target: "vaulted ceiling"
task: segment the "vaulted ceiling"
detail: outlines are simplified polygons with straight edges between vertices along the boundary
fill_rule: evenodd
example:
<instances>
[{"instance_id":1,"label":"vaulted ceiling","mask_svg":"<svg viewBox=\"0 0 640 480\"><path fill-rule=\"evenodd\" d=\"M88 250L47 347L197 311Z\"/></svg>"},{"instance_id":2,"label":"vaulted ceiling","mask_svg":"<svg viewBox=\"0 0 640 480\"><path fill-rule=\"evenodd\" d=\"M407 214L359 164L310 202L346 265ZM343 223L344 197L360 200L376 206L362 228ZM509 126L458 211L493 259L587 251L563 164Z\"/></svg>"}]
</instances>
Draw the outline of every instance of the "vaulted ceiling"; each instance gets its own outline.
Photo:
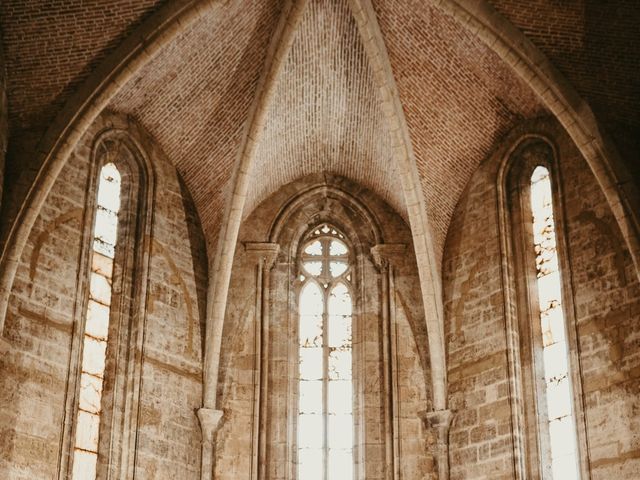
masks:
<instances>
[{"instance_id":1,"label":"vaulted ceiling","mask_svg":"<svg viewBox=\"0 0 640 480\"><path fill-rule=\"evenodd\" d=\"M132 115L155 138L178 169L193 197L210 243L217 237L234 167L285 6L285 0L227 0L207 9L205 14L182 31L122 87L107 108ZM504 134L523 120L548 114L539 98L478 36L463 27L432 2L415 0L372 0L405 116L436 249L439 257L454 208L470 176ZM408 217L400 176L390 148L390 130L367 52L348 0L309 0L276 78L266 109L265 127L257 141L245 215L280 186L308 173L327 171L343 175L375 191L404 217ZM4 0L0 5L0 21L8 80L10 141L7 165L8 185L23 170L25 153L30 151L81 84L99 69L104 59L160 10L188 5L190 0L158 0L87 2L80 0ZM636 24L639 16L631 0L600 1L492 0L493 6L527 35L592 105L602 125L609 130L628 159L635 160L640 134L640 58Z\"/></svg>"}]
</instances>

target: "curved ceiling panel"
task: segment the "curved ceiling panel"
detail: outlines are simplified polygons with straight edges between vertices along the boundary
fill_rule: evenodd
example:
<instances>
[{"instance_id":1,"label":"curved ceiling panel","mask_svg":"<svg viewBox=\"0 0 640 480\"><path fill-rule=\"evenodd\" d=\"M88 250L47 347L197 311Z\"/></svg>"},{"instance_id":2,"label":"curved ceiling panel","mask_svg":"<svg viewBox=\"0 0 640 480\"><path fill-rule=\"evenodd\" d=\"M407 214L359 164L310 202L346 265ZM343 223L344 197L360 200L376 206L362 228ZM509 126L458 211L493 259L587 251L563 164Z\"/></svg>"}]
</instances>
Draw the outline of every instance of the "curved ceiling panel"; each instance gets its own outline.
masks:
<instances>
[{"instance_id":1,"label":"curved ceiling panel","mask_svg":"<svg viewBox=\"0 0 640 480\"><path fill-rule=\"evenodd\" d=\"M204 17L193 24L136 75L113 100L109 108L133 115L155 138L179 171L192 195L210 244L215 242L225 201L224 195L231 177L243 130L265 60L268 47L280 14L282 4L281 0L262 0L250 3L236 0L219 4L211 8Z\"/></svg>"},{"instance_id":2,"label":"curved ceiling panel","mask_svg":"<svg viewBox=\"0 0 640 480\"><path fill-rule=\"evenodd\" d=\"M0 4L0 24L8 74L8 94L10 109L10 123L12 130L37 127L46 128L70 96L110 52L146 18L167 0L111 0L107 2L89 2L81 0L53 0L45 2L34 0L3 0Z\"/></svg>"},{"instance_id":3,"label":"curved ceiling panel","mask_svg":"<svg viewBox=\"0 0 640 480\"><path fill-rule=\"evenodd\" d=\"M461 193L472 174L500 137L520 121L544 114L545 110L531 89L513 73L507 65L476 36L463 29L456 21L425 2L394 0L374 0L374 6L385 42L405 113L433 232L436 255L440 258L450 220Z\"/></svg>"},{"instance_id":4,"label":"curved ceiling panel","mask_svg":"<svg viewBox=\"0 0 640 480\"><path fill-rule=\"evenodd\" d=\"M252 183L244 212L247 216L258 204L281 186L310 173L327 172L347 177L375 191L406 219L405 201L396 166L392 159L389 134L381 107L380 98L357 26L346 0L333 1L309 1L285 63L282 68L267 113L265 130L259 140L252 172Z\"/></svg>"}]
</instances>

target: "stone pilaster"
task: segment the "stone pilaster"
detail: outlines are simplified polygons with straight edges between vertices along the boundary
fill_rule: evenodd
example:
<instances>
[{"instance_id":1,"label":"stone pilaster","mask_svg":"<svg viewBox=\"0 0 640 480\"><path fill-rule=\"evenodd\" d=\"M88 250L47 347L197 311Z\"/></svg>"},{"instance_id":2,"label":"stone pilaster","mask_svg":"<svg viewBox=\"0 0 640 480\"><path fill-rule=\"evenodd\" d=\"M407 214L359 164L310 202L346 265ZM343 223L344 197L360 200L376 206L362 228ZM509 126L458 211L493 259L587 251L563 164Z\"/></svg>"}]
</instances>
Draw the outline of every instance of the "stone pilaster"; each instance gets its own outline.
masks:
<instances>
[{"instance_id":1,"label":"stone pilaster","mask_svg":"<svg viewBox=\"0 0 640 480\"><path fill-rule=\"evenodd\" d=\"M269 272L274 265L279 251L279 245L274 243L256 242L249 242L244 244L248 260L256 265L256 288L255 305L256 319L254 336L255 340L254 387L252 442L251 480L262 480L266 478L267 452L267 404L266 399L268 394L269 322L270 278Z\"/></svg>"},{"instance_id":2,"label":"stone pilaster","mask_svg":"<svg viewBox=\"0 0 640 480\"><path fill-rule=\"evenodd\" d=\"M383 380L386 387L385 403L386 433L385 449L386 463L388 467L386 478L396 480L400 479L400 426L397 349L397 330L395 300L395 271L404 263L405 244L380 244L372 247L371 252L373 260L381 275L382 341Z\"/></svg>"}]
</instances>

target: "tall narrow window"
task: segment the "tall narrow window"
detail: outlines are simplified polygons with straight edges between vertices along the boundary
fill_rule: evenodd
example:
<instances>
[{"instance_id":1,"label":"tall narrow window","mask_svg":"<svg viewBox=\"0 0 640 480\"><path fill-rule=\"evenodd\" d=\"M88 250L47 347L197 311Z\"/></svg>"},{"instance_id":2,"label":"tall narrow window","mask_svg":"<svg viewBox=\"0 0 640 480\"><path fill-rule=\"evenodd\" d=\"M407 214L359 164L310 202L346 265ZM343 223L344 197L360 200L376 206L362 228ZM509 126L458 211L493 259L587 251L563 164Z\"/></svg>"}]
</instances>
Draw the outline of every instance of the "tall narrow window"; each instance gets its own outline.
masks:
<instances>
[{"instance_id":1,"label":"tall narrow window","mask_svg":"<svg viewBox=\"0 0 640 480\"><path fill-rule=\"evenodd\" d=\"M91 480L96 478L100 421L110 314L113 268L117 238L118 216L120 207L121 179L120 173L112 162L103 166L100 172L91 257L91 265L89 295L86 313L81 362L80 390L78 399L72 476L72 480Z\"/></svg>"},{"instance_id":2,"label":"tall narrow window","mask_svg":"<svg viewBox=\"0 0 640 480\"><path fill-rule=\"evenodd\" d=\"M343 234L331 226L325 224L315 229L305 238L300 257L299 338L299 409L297 425L298 451L298 480L340 480L353 478L353 428L352 343L352 312L350 252Z\"/></svg>"},{"instance_id":3,"label":"tall narrow window","mask_svg":"<svg viewBox=\"0 0 640 480\"><path fill-rule=\"evenodd\" d=\"M562 302L562 288L556 244L555 225L553 211L552 188L548 169L539 165L534 170L531 178L530 193L533 222L533 239L535 251L537 296L539 304L542 353L542 370L544 374L542 389L544 393L543 403L547 408L539 407L540 432L548 432L548 442L540 442L549 448L543 458L543 463L550 463L552 478L556 480L576 480L580 478L578 464L576 424L573 412L573 398L569 368L569 352L566 334L566 325Z\"/></svg>"}]
</instances>

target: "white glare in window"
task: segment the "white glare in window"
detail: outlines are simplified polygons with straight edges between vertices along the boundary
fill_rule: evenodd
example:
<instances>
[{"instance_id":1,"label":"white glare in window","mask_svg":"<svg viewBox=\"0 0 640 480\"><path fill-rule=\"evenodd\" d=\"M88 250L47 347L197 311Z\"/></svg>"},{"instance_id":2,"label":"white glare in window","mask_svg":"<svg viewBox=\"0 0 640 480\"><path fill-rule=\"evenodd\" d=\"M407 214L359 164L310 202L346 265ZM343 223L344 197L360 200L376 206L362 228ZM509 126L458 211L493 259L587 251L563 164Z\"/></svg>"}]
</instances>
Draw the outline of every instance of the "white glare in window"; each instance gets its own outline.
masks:
<instances>
[{"instance_id":1,"label":"white glare in window","mask_svg":"<svg viewBox=\"0 0 640 480\"><path fill-rule=\"evenodd\" d=\"M121 178L116 166L110 163L102 167L99 178L91 268L89 283L89 298L85 318L85 328L83 341L78 409L75 430L75 443L72 476L72 480L94 480L96 476L101 406L105 367L112 288L113 263L117 238L118 213L120 206Z\"/></svg>"},{"instance_id":2,"label":"white glare in window","mask_svg":"<svg viewBox=\"0 0 640 480\"><path fill-rule=\"evenodd\" d=\"M549 172L546 168L539 166L534 171L531 178L531 205L533 216L533 236L536 259L538 300L540 309L540 320L542 337L544 377L546 401L552 476L553 480L579 480L577 462L576 428L572 410L572 398L568 360L568 349L565 333L566 328L562 304L561 282L556 245L555 224L553 214L552 191Z\"/></svg>"},{"instance_id":3,"label":"white glare in window","mask_svg":"<svg viewBox=\"0 0 640 480\"><path fill-rule=\"evenodd\" d=\"M316 240L307 245L305 249L304 248L304 253L309 255L316 256L322 255L322 245L320 241Z\"/></svg>"},{"instance_id":4,"label":"white glare in window","mask_svg":"<svg viewBox=\"0 0 640 480\"><path fill-rule=\"evenodd\" d=\"M299 395L297 433L298 480L349 480L353 478L353 398L352 375L352 299L348 283L341 279L349 267L349 251L345 243L334 237L345 238L334 228L324 225L312 232L312 238L303 249L301 265L312 277L304 280L299 299Z\"/></svg>"}]
</instances>

